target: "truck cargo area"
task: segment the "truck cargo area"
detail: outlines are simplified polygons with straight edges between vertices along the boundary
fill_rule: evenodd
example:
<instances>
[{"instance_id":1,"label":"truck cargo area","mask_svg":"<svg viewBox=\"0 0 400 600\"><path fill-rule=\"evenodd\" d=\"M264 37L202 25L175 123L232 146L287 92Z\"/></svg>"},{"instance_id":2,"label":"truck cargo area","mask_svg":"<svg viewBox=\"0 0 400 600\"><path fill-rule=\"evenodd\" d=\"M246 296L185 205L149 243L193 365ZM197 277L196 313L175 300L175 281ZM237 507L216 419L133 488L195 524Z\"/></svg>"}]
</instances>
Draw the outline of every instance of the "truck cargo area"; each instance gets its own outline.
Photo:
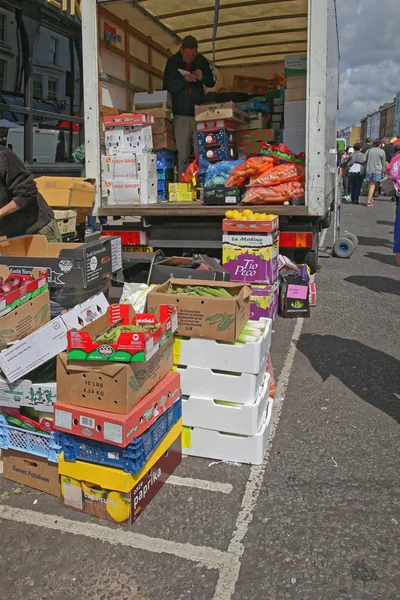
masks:
<instances>
[{"instance_id":1,"label":"truck cargo area","mask_svg":"<svg viewBox=\"0 0 400 600\"><path fill-rule=\"evenodd\" d=\"M166 3L159 0L124 1L102 1L89 0L82 4L83 44L85 79L85 129L87 177L101 181L100 155L104 144L102 122L104 116L133 111L135 92L162 90L163 71L168 57L178 51L182 38L189 33L197 38L200 52L215 66L216 86L211 90L216 101L222 101L246 88L246 79L270 80L290 68L291 58L306 56L305 88L293 86L286 92L285 123L282 142L306 154L306 178L304 206L267 205L261 208L280 216L280 229L284 232L312 232L312 238L303 236L282 238L292 241L283 251L300 262L307 261L314 272L318 266L318 236L321 230L329 225L336 187L336 121L338 102L339 56L335 0L249 0L217 2L194 0L186 8L177 0ZM140 217L153 248L178 248L189 249L220 248L218 240L225 207L203 206L200 202L184 203L164 203L130 206L105 206L101 197L101 188L98 184L94 214L110 216ZM293 248L293 238L300 241ZM237 205L239 211L249 207Z\"/></svg>"}]
</instances>

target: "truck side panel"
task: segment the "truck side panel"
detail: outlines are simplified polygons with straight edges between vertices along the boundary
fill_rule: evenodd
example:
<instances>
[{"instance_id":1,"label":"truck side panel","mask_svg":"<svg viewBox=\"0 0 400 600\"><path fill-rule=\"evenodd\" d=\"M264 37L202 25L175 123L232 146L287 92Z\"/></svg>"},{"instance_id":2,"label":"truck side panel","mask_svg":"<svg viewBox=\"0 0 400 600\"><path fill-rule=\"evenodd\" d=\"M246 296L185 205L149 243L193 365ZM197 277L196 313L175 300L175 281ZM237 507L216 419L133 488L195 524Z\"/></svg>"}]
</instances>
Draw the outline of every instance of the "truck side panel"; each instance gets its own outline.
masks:
<instances>
[{"instance_id":1,"label":"truck side panel","mask_svg":"<svg viewBox=\"0 0 400 600\"><path fill-rule=\"evenodd\" d=\"M307 111L307 141L306 145L307 165L307 206L310 215L322 217L333 202L336 177L336 144L339 77L339 52L336 7L335 0L310 0L309 7L308 32L308 71L307 92L308 96Z\"/></svg>"}]
</instances>

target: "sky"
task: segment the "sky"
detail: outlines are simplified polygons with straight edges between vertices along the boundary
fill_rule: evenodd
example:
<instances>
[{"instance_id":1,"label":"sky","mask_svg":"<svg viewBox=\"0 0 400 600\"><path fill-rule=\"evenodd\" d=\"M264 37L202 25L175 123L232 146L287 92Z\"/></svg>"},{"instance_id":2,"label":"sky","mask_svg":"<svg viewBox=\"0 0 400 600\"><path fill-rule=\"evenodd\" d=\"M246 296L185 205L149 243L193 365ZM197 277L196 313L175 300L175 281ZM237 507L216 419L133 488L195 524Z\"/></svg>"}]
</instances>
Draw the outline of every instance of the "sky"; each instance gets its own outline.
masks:
<instances>
[{"instance_id":1,"label":"sky","mask_svg":"<svg viewBox=\"0 0 400 600\"><path fill-rule=\"evenodd\" d=\"M400 0L337 0L341 62L340 95L339 128L360 123L360 119L367 114L373 112L386 102L391 102L400 90Z\"/></svg>"}]
</instances>

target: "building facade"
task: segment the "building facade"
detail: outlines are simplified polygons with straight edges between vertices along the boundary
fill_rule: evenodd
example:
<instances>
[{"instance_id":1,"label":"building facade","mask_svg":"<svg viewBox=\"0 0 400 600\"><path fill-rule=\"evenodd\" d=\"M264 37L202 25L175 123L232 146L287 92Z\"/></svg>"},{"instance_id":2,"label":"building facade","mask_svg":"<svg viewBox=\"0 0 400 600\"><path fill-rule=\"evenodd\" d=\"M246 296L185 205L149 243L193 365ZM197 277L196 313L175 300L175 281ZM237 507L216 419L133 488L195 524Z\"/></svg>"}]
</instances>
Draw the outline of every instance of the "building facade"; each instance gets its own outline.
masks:
<instances>
[{"instance_id":1,"label":"building facade","mask_svg":"<svg viewBox=\"0 0 400 600\"><path fill-rule=\"evenodd\" d=\"M79 172L80 167L73 162L72 152L83 140L83 97L80 0L0 0L0 117L2 126L0 130L0 142L9 145L26 163L33 172ZM51 138L54 151L48 151ZM41 135L46 130L46 136Z\"/></svg>"}]
</instances>

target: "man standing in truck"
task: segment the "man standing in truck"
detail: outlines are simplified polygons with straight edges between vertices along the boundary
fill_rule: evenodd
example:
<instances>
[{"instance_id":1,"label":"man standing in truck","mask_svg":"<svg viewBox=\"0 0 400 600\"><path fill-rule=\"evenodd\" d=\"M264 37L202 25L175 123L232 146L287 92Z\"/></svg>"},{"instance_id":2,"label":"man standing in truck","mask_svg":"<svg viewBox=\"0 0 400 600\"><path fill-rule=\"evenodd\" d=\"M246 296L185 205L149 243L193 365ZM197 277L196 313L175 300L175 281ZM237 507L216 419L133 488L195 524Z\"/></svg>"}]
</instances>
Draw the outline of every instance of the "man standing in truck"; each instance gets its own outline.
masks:
<instances>
[{"instance_id":1,"label":"man standing in truck","mask_svg":"<svg viewBox=\"0 0 400 600\"><path fill-rule=\"evenodd\" d=\"M196 38L188 34L183 40L180 50L168 59L164 73L163 87L172 95L172 108L174 116L174 126L178 155L178 168L179 176L188 168L192 142L196 153L197 150L197 131L195 117L195 106L204 103L204 86L212 88L215 84L214 75L206 58L198 52L198 44Z\"/></svg>"}]
</instances>

